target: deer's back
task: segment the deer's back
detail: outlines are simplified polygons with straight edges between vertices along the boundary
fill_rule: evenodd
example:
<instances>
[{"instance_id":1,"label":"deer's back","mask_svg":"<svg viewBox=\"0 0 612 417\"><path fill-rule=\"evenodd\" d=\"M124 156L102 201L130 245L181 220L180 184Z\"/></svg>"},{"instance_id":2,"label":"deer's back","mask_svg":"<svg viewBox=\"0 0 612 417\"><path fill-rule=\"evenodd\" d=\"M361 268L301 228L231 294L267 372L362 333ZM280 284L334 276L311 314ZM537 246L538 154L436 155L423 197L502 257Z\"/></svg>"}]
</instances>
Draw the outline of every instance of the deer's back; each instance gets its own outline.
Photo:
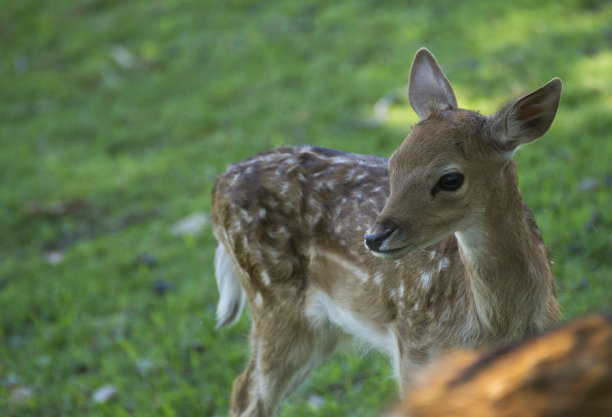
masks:
<instances>
[{"instance_id":1,"label":"deer's back","mask_svg":"<svg viewBox=\"0 0 612 417\"><path fill-rule=\"evenodd\" d=\"M216 230L224 229L228 244L236 255L240 264L250 275L260 265L267 265L273 268L261 279L281 281L288 279L294 280L298 270L305 271L310 248L315 245L344 251L361 250L363 234L385 202L389 192L386 171L387 159L347 153L338 151L307 146L287 148L280 148L254 156L242 162L230 166L217 181L213 189L212 208L211 212L213 224Z\"/></svg>"}]
</instances>

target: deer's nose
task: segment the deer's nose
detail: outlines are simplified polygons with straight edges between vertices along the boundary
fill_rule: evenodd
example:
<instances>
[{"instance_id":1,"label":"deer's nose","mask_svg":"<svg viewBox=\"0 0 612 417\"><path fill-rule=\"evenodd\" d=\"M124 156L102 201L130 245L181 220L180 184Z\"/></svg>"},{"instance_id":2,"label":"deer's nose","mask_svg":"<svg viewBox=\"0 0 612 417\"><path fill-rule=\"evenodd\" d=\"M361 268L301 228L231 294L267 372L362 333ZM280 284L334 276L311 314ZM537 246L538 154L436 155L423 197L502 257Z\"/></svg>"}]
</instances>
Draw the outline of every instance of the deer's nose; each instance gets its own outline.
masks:
<instances>
[{"instance_id":1,"label":"deer's nose","mask_svg":"<svg viewBox=\"0 0 612 417\"><path fill-rule=\"evenodd\" d=\"M373 233L369 233L370 231L366 232L364 239L365 246L370 250L374 251L378 251L385 240L393 233L394 229L389 228L385 228L381 231L374 231Z\"/></svg>"}]
</instances>

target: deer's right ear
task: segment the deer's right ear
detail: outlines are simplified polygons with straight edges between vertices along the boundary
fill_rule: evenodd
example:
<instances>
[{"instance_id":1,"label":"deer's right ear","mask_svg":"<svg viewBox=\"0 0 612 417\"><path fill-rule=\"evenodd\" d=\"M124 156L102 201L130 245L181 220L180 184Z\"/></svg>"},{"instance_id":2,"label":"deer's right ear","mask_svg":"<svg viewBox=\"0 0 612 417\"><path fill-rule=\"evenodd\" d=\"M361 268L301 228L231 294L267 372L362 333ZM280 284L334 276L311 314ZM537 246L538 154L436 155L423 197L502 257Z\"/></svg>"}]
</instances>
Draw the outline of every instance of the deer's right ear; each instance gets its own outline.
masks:
<instances>
[{"instance_id":1,"label":"deer's right ear","mask_svg":"<svg viewBox=\"0 0 612 417\"><path fill-rule=\"evenodd\" d=\"M555 117L560 100L562 89L562 83L559 78L555 78L535 91L506 105L492 117L491 128L495 139L504 150L511 151L521 145L532 141L543 135L550 127Z\"/></svg>"},{"instance_id":2,"label":"deer's right ear","mask_svg":"<svg viewBox=\"0 0 612 417\"><path fill-rule=\"evenodd\" d=\"M433 109L444 110L451 108L457 108L457 103L455 95L450 83L444 74L431 53L426 48L422 48L417 51L411 67L408 90L410 104L421 120L425 119Z\"/></svg>"}]
</instances>

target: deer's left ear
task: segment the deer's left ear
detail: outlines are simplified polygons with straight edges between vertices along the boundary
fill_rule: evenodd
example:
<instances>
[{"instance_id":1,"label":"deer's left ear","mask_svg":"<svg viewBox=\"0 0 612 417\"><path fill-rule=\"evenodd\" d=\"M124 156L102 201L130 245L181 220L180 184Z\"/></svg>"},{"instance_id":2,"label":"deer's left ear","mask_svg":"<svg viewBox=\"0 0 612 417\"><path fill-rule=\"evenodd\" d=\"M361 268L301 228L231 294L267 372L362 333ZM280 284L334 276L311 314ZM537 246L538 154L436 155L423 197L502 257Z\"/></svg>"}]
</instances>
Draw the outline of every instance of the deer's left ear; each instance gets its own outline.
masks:
<instances>
[{"instance_id":1,"label":"deer's left ear","mask_svg":"<svg viewBox=\"0 0 612 417\"><path fill-rule=\"evenodd\" d=\"M457 103L454 92L451 85L433 56L426 48L421 48L416 54L410 72L408 91L410 104L421 120L425 119L433 109L442 110L453 108L457 108Z\"/></svg>"},{"instance_id":2,"label":"deer's left ear","mask_svg":"<svg viewBox=\"0 0 612 417\"><path fill-rule=\"evenodd\" d=\"M555 78L535 91L506 105L494 115L490 117L493 136L503 150L512 151L521 145L532 141L543 135L550 127L555 117L561 97L562 83L559 78Z\"/></svg>"}]
</instances>

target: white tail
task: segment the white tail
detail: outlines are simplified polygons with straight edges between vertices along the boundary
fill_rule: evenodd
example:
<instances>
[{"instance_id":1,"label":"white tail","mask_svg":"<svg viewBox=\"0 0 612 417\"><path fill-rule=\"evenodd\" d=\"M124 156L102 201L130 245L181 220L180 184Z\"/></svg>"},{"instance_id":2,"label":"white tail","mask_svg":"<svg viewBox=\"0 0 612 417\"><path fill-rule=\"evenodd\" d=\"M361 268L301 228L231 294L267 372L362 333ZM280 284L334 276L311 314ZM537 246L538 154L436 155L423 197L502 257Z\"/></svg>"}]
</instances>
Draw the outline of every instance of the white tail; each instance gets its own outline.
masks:
<instances>
[{"instance_id":1,"label":"white tail","mask_svg":"<svg viewBox=\"0 0 612 417\"><path fill-rule=\"evenodd\" d=\"M229 324L231 324L238 320L243 309L246 299L246 295L240 284L239 280L232 268L232 264L228 254L222 245L218 245L215 255L215 266L217 285L219 290L220 296L216 314L217 320L217 328Z\"/></svg>"},{"instance_id":2,"label":"white tail","mask_svg":"<svg viewBox=\"0 0 612 417\"><path fill-rule=\"evenodd\" d=\"M512 155L518 146L534 140L547 131L554 118L562 91L558 78L523 98L515 100L490 117L458 108L453 89L429 51L422 49L417 53L410 73L409 96L412 106L421 119L390 159L351 154L308 146L275 149L231 166L217 181L213 190L211 215L214 232L222 248L218 258L228 259L244 290L252 311L251 358L247 368L234 382L230 413L235 416L272 415L281 400L288 395L349 335L385 351L392 359L400 383L405 386L416 370L445 352L458 348L472 349L495 341L512 340L555 324L559 312L548 255L532 215L522 201ZM237 317L240 295L228 273L227 262L218 260L218 279L222 296L219 311L220 325Z\"/></svg>"}]
</instances>

